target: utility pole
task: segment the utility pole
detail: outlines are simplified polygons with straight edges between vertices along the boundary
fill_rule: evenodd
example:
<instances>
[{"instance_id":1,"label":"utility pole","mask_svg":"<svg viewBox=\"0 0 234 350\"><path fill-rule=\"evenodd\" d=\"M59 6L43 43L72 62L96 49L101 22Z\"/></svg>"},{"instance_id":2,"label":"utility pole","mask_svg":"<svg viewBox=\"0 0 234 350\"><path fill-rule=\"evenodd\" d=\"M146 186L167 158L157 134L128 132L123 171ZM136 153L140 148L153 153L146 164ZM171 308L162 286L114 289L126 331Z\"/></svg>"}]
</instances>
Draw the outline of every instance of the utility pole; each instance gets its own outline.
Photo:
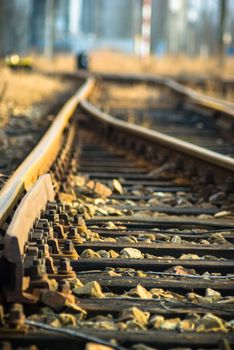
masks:
<instances>
[{"instance_id":1,"label":"utility pole","mask_svg":"<svg viewBox=\"0 0 234 350\"><path fill-rule=\"evenodd\" d=\"M132 0L132 35L134 46L134 53L139 56L141 55L141 42L142 44L141 37L141 32L142 12L142 6L141 1L143 0Z\"/></svg>"},{"instance_id":2,"label":"utility pole","mask_svg":"<svg viewBox=\"0 0 234 350\"><path fill-rule=\"evenodd\" d=\"M45 56L51 60L53 58L54 50L54 33L55 13L55 4L54 0L46 0L45 7L45 43L44 50Z\"/></svg>"},{"instance_id":3,"label":"utility pole","mask_svg":"<svg viewBox=\"0 0 234 350\"><path fill-rule=\"evenodd\" d=\"M219 23L218 42L218 54L219 68L221 69L224 67L225 55L224 35L225 29L226 8L227 3L226 0L220 0L220 9L219 13L220 13L219 19Z\"/></svg>"},{"instance_id":4,"label":"utility pole","mask_svg":"<svg viewBox=\"0 0 234 350\"><path fill-rule=\"evenodd\" d=\"M142 0L142 36L141 55L144 56L148 56L150 55L151 47L151 20L152 4L152 0Z\"/></svg>"}]
</instances>

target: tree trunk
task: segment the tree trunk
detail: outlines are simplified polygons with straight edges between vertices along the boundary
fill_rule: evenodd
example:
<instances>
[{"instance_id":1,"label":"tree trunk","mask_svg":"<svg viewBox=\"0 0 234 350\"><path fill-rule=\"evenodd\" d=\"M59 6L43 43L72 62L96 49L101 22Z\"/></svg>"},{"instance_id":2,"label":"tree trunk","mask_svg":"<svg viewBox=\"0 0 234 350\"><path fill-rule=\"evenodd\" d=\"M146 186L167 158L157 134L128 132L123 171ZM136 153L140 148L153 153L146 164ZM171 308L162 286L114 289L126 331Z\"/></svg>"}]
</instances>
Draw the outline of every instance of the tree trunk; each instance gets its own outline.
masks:
<instances>
[{"instance_id":1,"label":"tree trunk","mask_svg":"<svg viewBox=\"0 0 234 350\"><path fill-rule=\"evenodd\" d=\"M50 59L54 58L53 57L54 51L54 32L55 12L55 4L54 0L46 0L45 15L45 46L44 50L46 56Z\"/></svg>"},{"instance_id":2,"label":"tree trunk","mask_svg":"<svg viewBox=\"0 0 234 350\"><path fill-rule=\"evenodd\" d=\"M219 67L221 70L224 66L225 57L225 53L224 51L225 49L223 37L224 37L225 24L226 10L226 4L227 6L226 0L220 0L220 9L219 14L220 12L219 23L218 42L218 51Z\"/></svg>"}]
</instances>

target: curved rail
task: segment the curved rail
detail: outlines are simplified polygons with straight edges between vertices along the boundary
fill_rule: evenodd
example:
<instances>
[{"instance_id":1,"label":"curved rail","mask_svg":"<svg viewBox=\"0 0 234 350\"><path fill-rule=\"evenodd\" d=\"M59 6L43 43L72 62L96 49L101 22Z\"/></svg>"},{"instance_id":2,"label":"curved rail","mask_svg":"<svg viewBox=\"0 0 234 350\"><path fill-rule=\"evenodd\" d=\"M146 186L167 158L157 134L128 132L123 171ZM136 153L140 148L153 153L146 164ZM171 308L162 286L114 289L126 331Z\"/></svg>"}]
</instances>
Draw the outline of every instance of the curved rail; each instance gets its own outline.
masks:
<instances>
[{"instance_id":1,"label":"curved rail","mask_svg":"<svg viewBox=\"0 0 234 350\"><path fill-rule=\"evenodd\" d=\"M234 172L234 159L226 156L221 155L215 152L207 150L201 147L192 144L161 133L153 130L148 129L144 127L129 123L115 118L103 112L87 101L81 101L81 105L84 110L88 112L99 121L104 122L120 130L142 138L146 140L160 145L170 149L175 150L183 154L199 160L210 164L228 171Z\"/></svg>"},{"instance_id":2,"label":"curved rail","mask_svg":"<svg viewBox=\"0 0 234 350\"><path fill-rule=\"evenodd\" d=\"M70 73L66 72L58 73L53 73L47 72L46 75L55 76L59 76L63 78L68 79L86 78L92 76L98 79L102 79L108 81L113 81L126 83L130 82L141 83L148 83L166 87L183 97L188 99L188 100L196 105L219 112L225 115L233 120L234 116L234 103L225 101L225 100L218 98L211 97L207 95L199 93L194 90L183 85L183 80L180 76L172 78L158 75L137 73L129 74L114 73L94 72L90 73L88 72ZM230 79L230 81L227 80L227 84L234 85L234 81ZM208 81L209 77L206 77L202 80ZM187 81L185 78L185 82L189 83L189 78ZM193 77L192 82L194 83L195 79ZM221 81L225 84L225 79Z\"/></svg>"},{"instance_id":3,"label":"curved rail","mask_svg":"<svg viewBox=\"0 0 234 350\"><path fill-rule=\"evenodd\" d=\"M39 176L47 172L55 158L61 145L61 137L67 124L81 100L88 96L88 95L92 90L96 81L90 77L85 83L68 101L63 107L52 124L42 138L32 151L16 170L0 192L0 228L7 217L9 212L14 206L25 189L27 190L31 188Z\"/></svg>"},{"instance_id":4,"label":"curved rail","mask_svg":"<svg viewBox=\"0 0 234 350\"><path fill-rule=\"evenodd\" d=\"M174 91L188 98L194 103L207 108L217 111L234 118L234 103L215 98L204 94L199 93L190 88L186 87L185 87L179 83L178 83L173 80L169 80L164 84L168 87Z\"/></svg>"},{"instance_id":5,"label":"curved rail","mask_svg":"<svg viewBox=\"0 0 234 350\"><path fill-rule=\"evenodd\" d=\"M229 117L234 118L234 103L230 102L203 94L199 93L192 89L185 86L173 79L166 78L158 75L142 74L117 74L99 73L94 74L97 78L101 78L105 80L110 81L134 82L138 82L149 83L164 86L177 93L185 98L189 99L189 101L195 104L224 114Z\"/></svg>"}]
</instances>

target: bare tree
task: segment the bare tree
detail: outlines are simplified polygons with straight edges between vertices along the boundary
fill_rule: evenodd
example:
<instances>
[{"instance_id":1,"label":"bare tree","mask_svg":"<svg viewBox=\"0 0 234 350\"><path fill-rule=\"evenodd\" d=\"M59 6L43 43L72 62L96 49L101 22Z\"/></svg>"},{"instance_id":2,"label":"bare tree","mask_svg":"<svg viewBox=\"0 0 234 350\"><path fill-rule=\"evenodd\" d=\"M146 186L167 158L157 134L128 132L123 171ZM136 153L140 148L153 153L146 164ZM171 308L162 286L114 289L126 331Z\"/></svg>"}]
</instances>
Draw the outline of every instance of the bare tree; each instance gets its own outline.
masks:
<instances>
[{"instance_id":1,"label":"bare tree","mask_svg":"<svg viewBox=\"0 0 234 350\"><path fill-rule=\"evenodd\" d=\"M54 41L55 13L55 4L54 0L46 0L45 15L45 55L50 59L52 59L54 51Z\"/></svg>"},{"instance_id":2,"label":"bare tree","mask_svg":"<svg viewBox=\"0 0 234 350\"><path fill-rule=\"evenodd\" d=\"M224 39L225 22L226 12L226 7L227 3L226 0L220 0L220 13L219 22L218 41L218 51L219 63L219 67L222 69L224 65L225 50Z\"/></svg>"},{"instance_id":3,"label":"bare tree","mask_svg":"<svg viewBox=\"0 0 234 350\"><path fill-rule=\"evenodd\" d=\"M5 51L4 53L4 11L5 13L4 8L4 0L1 0L0 3L0 57L4 55Z\"/></svg>"}]
</instances>

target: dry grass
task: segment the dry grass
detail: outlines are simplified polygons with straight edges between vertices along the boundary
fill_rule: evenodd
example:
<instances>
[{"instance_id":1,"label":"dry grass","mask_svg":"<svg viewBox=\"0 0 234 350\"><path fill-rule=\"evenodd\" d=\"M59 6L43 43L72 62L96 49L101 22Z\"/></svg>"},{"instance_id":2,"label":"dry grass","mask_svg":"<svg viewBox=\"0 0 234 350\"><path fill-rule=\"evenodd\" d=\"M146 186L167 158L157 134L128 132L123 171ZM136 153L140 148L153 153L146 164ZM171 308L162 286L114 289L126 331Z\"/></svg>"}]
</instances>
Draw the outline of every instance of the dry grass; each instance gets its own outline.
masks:
<instances>
[{"instance_id":1,"label":"dry grass","mask_svg":"<svg viewBox=\"0 0 234 350\"><path fill-rule=\"evenodd\" d=\"M53 94L62 91L64 88L64 83L62 83L58 80L52 79L39 74L31 73L22 73L24 72L15 73L11 72L8 68L4 68L0 70L1 77L1 81L7 84L6 94L5 92L4 100L24 106L28 106L31 104L38 103L48 98Z\"/></svg>"},{"instance_id":2,"label":"dry grass","mask_svg":"<svg viewBox=\"0 0 234 350\"><path fill-rule=\"evenodd\" d=\"M70 72L74 72L76 68L76 65L75 56L70 54L60 54L55 56L52 60L48 60L46 57L37 55L32 55L33 63L34 67L39 69L41 70L53 72L63 72L61 71Z\"/></svg>"},{"instance_id":3,"label":"dry grass","mask_svg":"<svg viewBox=\"0 0 234 350\"><path fill-rule=\"evenodd\" d=\"M124 73L153 73L161 75L176 75L180 74L201 75L208 75L212 76L217 75L232 77L234 76L234 57L228 57L226 60L225 66L221 73L219 72L217 66L217 60L213 59L191 58L184 56L169 56L161 57L151 56L150 58L146 59L130 54L125 54L118 51L102 50L97 51L90 52L90 70L93 71L117 72ZM43 57L39 56L34 56L34 63L37 68L52 71L76 71L75 55L58 55L51 61L49 61Z\"/></svg>"},{"instance_id":4,"label":"dry grass","mask_svg":"<svg viewBox=\"0 0 234 350\"><path fill-rule=\"evenodd\" d=\"M4 83L6 85L6 89L1 102L0 103L0 125L4 124L9 120L7 120L10 115L22 115L28 112L32 105L42 106L49 103L49 99L55 95L69 88L70 84L62 82L58 80L47 77L40 74L19 72L16 73L11 71L7 68L1 66L0 71L1 78L0 85L0 92L2 89Z\"/></svg>"},{"instance_id":5,"label":"dry grass","mask_svg":"<svg viewBox=\"0 0 234 350\"><path fill-rule=\"evenodd\" d=\"M145 59L132 55L128 55L117 51L99 50L90 53L90 71L97 71L129 73L153 73L161 75L172 75L185 74L198 75L206 74L210 76L217 75L217 63L214 59L208 60L197 58L191 59L182 56L176 57L170 57L158 58L155 56ZM21 109L27 108L33 104L37 104L49 99L52 95L61 91L67 88L66 84L54 79L38 74L33 73L29 74L25 73L14 73L3 66L0 66L0 73L1 77L0 84L0 92L2 82L7 82L7 90L4 99L4 103L1 104L1 109L5 106L9 107L9 104ZM41 56L33 56L33 61L35 68L47 71L75 71L75 55L59 55L50 61ZM234 77L234 58L227 58L225 68L220 75L230 77Z\"/></svg>"},{"instance_id":6,"label":"dry grass","mask_svg":"<svg viewBox=\"0 0 234 350\"><path fill-rule=\"evenodd\" d=\"M119 52L107 51L96 51L91 54L91 70L97 71L116 72L128 72L153 73L161 75L170 75L187 74L198 75L204 74L212 76L215 75L230 76L234 76L234 58L227 58L225 66L222 72L218 72L217 65L217 61L214 59L189 58L185 56L179 56L175 57L171 56L161 57L152 56L145 59L132 55L123 54Z\"/></svg>"}]
</instances>

